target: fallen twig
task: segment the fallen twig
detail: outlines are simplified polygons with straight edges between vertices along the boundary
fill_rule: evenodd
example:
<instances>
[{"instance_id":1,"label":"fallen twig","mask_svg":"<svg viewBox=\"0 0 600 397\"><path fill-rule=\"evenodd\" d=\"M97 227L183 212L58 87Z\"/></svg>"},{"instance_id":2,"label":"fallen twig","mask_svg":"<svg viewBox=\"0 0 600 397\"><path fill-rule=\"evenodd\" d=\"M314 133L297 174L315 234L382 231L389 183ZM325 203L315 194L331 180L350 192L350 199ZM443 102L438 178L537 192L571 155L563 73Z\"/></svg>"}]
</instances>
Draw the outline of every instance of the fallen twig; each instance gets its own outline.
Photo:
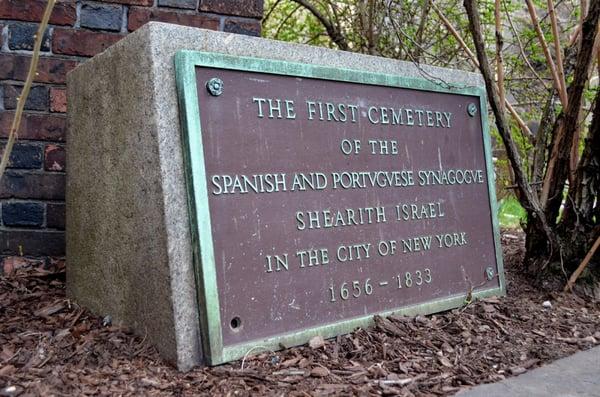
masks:
<instances>
[{"instance_id":1,"label":"fallen twig","mask_svg":"<svg viewBox=\"0 0 600 397\"><path fill-rule=\"evenodd\" d=\"M583 271L587 266L593 256L600 245L600 236L599 236L581 263L571 276L564 288L564 292L571 291L574 284Z\"/></svg>"}]
</instances>

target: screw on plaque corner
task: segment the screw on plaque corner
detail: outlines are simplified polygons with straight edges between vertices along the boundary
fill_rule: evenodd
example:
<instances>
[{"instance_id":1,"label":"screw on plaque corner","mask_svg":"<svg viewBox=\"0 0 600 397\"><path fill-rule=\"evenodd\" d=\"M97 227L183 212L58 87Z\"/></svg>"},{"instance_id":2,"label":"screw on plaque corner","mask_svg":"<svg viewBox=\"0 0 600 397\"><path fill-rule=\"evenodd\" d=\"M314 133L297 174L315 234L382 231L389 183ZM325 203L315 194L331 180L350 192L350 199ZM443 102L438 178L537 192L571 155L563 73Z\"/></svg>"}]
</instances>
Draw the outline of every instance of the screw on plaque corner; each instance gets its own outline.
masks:
<instances>
[{"instance_id":1,"label":"screw on plaque corner","mask_svg":"<svg viewBox=\"0 0 600 397\"><path fill-rule=\"evenodd\" d=\"M469 116L473 117L476 115L477 111L477 106L474 104L476 103L470 103L467 107L467 111L469 115Z\"/></svg>"},{"instance_id":2,"label":"screw on plaque corner","mask_svg":"<svg viewBox=\"0 0 600 397\"><path fill-rule=\"evenodd\" d=\"M487 267L485 271L486 276L488 280L492 280L494 277L494 271L492 267Z\"/></svg>"},{"instance_id":3,"label":"screw on plaque corner","mask_svg":"<svg viewBox=\"0 0 600 397\"><path fill-rule=\"evenodd\" d=\"M220 96L223 92L223 87L224 85L222 80L218 78L212 78L206 82L206 87L209 93L213 96Z\"/></svg>"}]
</instances>

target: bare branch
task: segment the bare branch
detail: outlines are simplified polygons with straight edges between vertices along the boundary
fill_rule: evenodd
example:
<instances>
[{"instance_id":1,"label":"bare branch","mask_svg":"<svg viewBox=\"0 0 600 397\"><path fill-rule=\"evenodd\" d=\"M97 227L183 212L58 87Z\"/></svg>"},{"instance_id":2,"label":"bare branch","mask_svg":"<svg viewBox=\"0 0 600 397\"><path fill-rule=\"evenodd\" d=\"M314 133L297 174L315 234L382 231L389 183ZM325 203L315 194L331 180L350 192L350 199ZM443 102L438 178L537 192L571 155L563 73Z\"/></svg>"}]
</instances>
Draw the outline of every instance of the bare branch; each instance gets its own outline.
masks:
<instances>
[{"instance_id":1,"label":"bare branch","mask_svg":"<svg viewBox=\"0 0 600 397\"><path fill-rule=\"evenodd\" d=\"M349 51L349 46L346 39L336 26L326 17L312 4L305 0L293 0L307 9L318 19L325 28L328 34L331 39L338 47L340 49L344 51Z\"/></svg>"},{"instance_id":2,"label":"bare branch","mask_svg":"<svg viewBox=\"0 0 600 397\"><path fill-rule=\"evenodd\" d=\"M561 219L565 230L573 230L582 227L589 230L595 228L600 217L600 203L597 203L596 197L600 191L600 181L598 169L600 162L600 90L597 90L591 109L592 117L585 140L584 149L581 156L574 179L574 183L569 184L568 198L565 202L564 210ZM600 69L600 59L597 59L598 65ZM596 231L600 234L600 228Z\"/></svg>"},{"instance_id":3,"label":"bare branch","mask_svg":"<svg viewBox=\"0 0 600 397\"><path fill-rule=\"evenodd\" d=\"M558 25L553 0L547 0L548 4L548 10L550 18L554 41L555 52L557 68L558 76L560 85L562 91L566 93L567 89L566 86L564 69L563 68L562 49L560 43L560 39L558 29ZM565 107L567 105L563 103Z\"/></svg>"},{"instance_id":4,"label":"bare branch","mask_svg":"<svg viewBox=\"0 0 600 397\"><path fill-rule=\"evenodd\" d=\"M505 14L514 37L516 39L521 56L528 67L533 74L540 82L545 88L549 88L546 82L539 75L535 69L534 69L525 53L523 44L517 31L512 21L512 19L504 1Z\"/></svg>"},{"instance_id":5,"label":"bare branch","mask_svg":"<svg viewBox=\"0 0 600 397\"><path fill-rule=\"evenodd\" d=\"M600 1L593 1L582 26L582 34L581 47L577 55L573 77L573 81L569 87L569 103L567 108L563 110L556 125L556 131L546 172L541 198L546 214L553 219L557 216L562 199L562 193L569 170L569 164L572 145L582 101L584 89L589 77L590 67L595 55L594 48L600 14Z\"/></svg>"},{"instance_id":6,"label":"bare branch","mask_svg":"<svg viewBox=\"0 0 600 397\"><path fill-rule=\"evenodd\" d=\"M589 7L588 0L580 0L580 26L583 25L584 20L587 15Z\"/></svg>"},{"instance_id":7,"label":"bare branch","mask_svg":"<svg viewBox=\"0 0 600 397\"><path fill-rule=\"evenodd\" d=\"M532 162L531 180L536 181L543 181L544 170L547 155L546 150L548 143L548 138L553 128L555 121L554 102L557 94L552 89L543 110L536 136ZM538 195L542 187L540 182L534 189Z\"/></svg>"},{"instance_id":8,"label":"bare branch","mask_svg":"<svg viewBox=\"0 0 600 397\"><path fill-rule=\"evenodd\" d=\"M368 53L371 55L376 55L375 46L376 48L376 37L375 28L374 23L375 25L374 17L375 11L374 9L375 5L373 0L369 0L368 11L368 22L367 37Z\"/></svg>"},{"instance_id":9,"label":"bare branch","mask_svg":"<svg viewBox=\"0 0 600 397\"><path fill-rule=\"evenodd\" d=\"M266 22L268 21L270 17L281 1L282 0L276 0L275 2L270 8L267 12L262 21L262 25L265 26Z\"/></svg>"},{"instance_id":10,"label":"bare branch","mask_svg":"<svg viewBox=\"0 0 600 397\"><path fill-rule=\"evenodd\" d=\"M596 240L592 247L584 259L578 267L574 272L568 281L564 288L564 292L571 291L574 284L583 271L585 269L600 245L600 235Z\"/></svg>"},{"instance_id":11,"label":"bare branch","mask_svg":"<svg viewBox=\"0 0 600 397\"><path fill-rule=\"evenodd\" d=\"M545 57L550 69L554 84L563 105L566 108L568 104L568 97L566 91L560 82L560 79L553 59L550 54L548 46L543 33L541 29L540 25L535 8L531 0L525 0L531 17L532 23L537 34L539 42L542 47Z\"/></svg>"},{"instance_id":12,"label":"bare branch","mask_svg":"<svg viewBox=\"0 0 600 397\"><path fill-rule=\"evenodd\" d=\"M399 42L403 41L398 33L399 32L419 50L419 54L426 54L439 63L443 62L438 56L424 48L414 39L409 35L399 26L394 22L394 19L391 13L391 6L386 9L387 14L390 19L390 22L399 41ZM408 57L415 63L419 63L419 59L417 55L414 54L407 51Z\"/></svg>"},{"instance_id":13,"label":"bare branch","mask_svg":"<svg viewBox=\"0 0 600 397\"><path fill-rule=\"evenodd\" d=\"M276 40L278 38L282 28L284 27L287 22L301 7L301 5L297 5L280 23L276 31L273 36Z\"/></svg>"},{"instance_id":14,"label":"bare branch","mask_svg":"<svg viewBox=\"0 0 600 397\"><path fill-rule=\"evenodd\" d=\"M510 133L510 129L504 113L502 112L500 102L486 53L485 48L478 11L474 0L464 0L464 5L466 9L469 21L469 24L476 50L481 72L484 78L490 104L495 117L498 131L503 141L510 163L515 175L515 181L518 187L520 201L530 216L531 221L539 223L547 238L551 248L554 244L555 238L548 225L538 199L527 180L525 173L522 167L522 161L515 143Z\"/></svg>"},{"instance_id":15,"label":"bare branch","mask_svg":"<svg viewBox=\"0 0 600 397\"><path fill-rule=\"evenodd\" d=\"M476 67L479 67L476 57L470 49L466 44L458 32L452 25L451 23L437 6L433 0L431 0L430 4L437 14L445 26L450 32L458 42L461 47L465 51Z\"/></svg>"},{"instance_id":16,"label":"bare branch","mask_svg":"<svg viewBox=\"0 0 600 397\"><path fill-rule=\"evenodd\" d=\"M581 127L585 120L586 115L580 111L578 116L577 123L575 127L574 136L572 142L570 158L569 167L569 173L568 177L570 182L573 182L576 176L577 170L577 166L579 162L579 147L581 132ZM600 48L600 33L597 32L595 40L592 57L593 56L597 55ZM587 12L587 8L585 8L586 14ZM599 32L600 32L600 25L599 27ZM582 3L582 8L584 5Z\"/></svg>"},{"instance_id":17,"label":"bare branch","mask_svg":"<svg viewBox=\"0 0 600 397\"><path fill-rule=\"evenodd\" d=\"M420 60L422 53L423 48L422 45L422 39L425 29L427 22L430 9L429 5L429 1L425 0L423 3L421 10L419 25L416 32L415 37L415 41L419 44L415 49L413 56L418 60Z\"/></svg>"},{"instance_id":18,"label":"bare branch","mask_svg":"<svg viewBox=\"0 0 600 397\"><path fill-rule=\"evenodd\" d=\"M576 41L579 37L581 32L581 25L577 25L577 26L571 37L569 41L569 46L570 46L574 45Z\"/></svg>"},{"instance_id":19,"label":"bare branch","mask_svg":"<svg viewBox=\"0 0 600 397\"><path fill-rule=\"evenodd\" d=\"M496 33L495 31L496 43L496 70L498 90L499 98L501 106L501 110L504 111L505 96L504 75L503 57L502 56L503 41L501 19L501 15L500 4L501 0L495 0L495 25Z\"/></svg>"},{"instance_id":20,"label":"bare branch","mask_svg":"<svg viewBox=\"0 0 600 397\"><path fill-rule=\"evenodd\" d=\"M34 37L35 41L34 44L33 53L28 73L24 86L19 97L15 114L9 134L7 143L4 149L4 152L0 161L0 182L8 164L11 152L17 137L17 133L19 129L26 100L29 94L33 81L35 77L44 35L50 16L56 0L49 0L46 7L41 21L35 36Z\"/></svg>"},{"instance_id":21,"label":"bare branch","mask_svg":"<svg viewBox=\"0 0 600 397\"><path fill-rule=\"evenodd\" d=\"M451 33L458 42L461 47L467 54L469 58L475 67L479 68L479 63L476 57L450 22L432 0L430 4L437 14L445 26L447 30ZM527 136L529 140L533 139L533 135L531 131L524 122L518 114L512 105L505 99L505 105L508 110L521 129L525 136Z\"/></svg>"}]
</instances>

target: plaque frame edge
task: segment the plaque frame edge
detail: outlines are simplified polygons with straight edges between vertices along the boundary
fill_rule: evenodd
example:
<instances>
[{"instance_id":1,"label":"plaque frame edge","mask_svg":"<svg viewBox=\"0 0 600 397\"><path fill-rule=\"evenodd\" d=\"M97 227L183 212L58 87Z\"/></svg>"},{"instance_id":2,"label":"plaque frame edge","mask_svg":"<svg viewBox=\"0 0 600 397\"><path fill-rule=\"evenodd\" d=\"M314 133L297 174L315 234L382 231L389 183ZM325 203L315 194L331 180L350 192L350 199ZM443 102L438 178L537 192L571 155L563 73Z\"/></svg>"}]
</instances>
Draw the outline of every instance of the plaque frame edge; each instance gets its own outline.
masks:
<instances>
[{"instance_id":1,"label":"plaque frame edge","mask_svg":"<svg viewBox=\"0 0 600 397\"><path fill-rule=\"evenodd\" d=\"M445 93L478 97L491 219L497 269L498 287L472 292L472 299L506 295L506 290L499 224L497 213L498 207L495 189L495 179L492 156L487 107L487 95L484 85L449 84L445 86L426 79L351 69L335 68L320 65L269 59L238 56L212 52L180 50L175 53L174 59L186 179L196 287L204 360L208 365L218 365L244 357L250 352L272 351L305 343L313 336L320 335L326 338L351 332L356 328L370 326L373 322L373 314L316 326L267 338L226 346L222 343L220 310L204 158L195 70L197 66L316 79ZM448 310L465 305L465 295L459 294L413 305L396 308L377 314L383 316L429 314ZM209 233L200 233L201 228Z\"/></svg>"}]
</instances>

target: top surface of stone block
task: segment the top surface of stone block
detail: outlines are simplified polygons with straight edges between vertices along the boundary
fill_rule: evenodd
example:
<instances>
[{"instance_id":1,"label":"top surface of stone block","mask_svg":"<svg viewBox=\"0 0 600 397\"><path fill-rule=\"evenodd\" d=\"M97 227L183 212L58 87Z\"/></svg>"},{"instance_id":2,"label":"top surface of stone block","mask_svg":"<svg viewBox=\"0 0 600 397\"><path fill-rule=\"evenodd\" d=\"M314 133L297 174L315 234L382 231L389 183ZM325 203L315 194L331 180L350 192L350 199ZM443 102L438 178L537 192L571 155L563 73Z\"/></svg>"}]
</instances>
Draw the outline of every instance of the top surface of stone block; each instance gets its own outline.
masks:
<instances>
[{"instance_id":1,"label":"top surface of stone block","mask_svg":"<svg viewBox=\"0 0 600 397\"><path fill-rule=\"evenodd\" d=\"M173 59L176 50L194 50L221 53L231 55L281 60L333 67L390 74L399 74L405 77L424 79L439 78L441 84L459 84L467 86L484 86L482 76L478 73L443 68L426 65L418 65L408 62L306 45L278 41L235 34L157 22L150 22L121 41L117 46L127 46L129 51L137 52L144 51L137 43L148 40L152 52L148 54L140 53L140 56L151 56L161 65L170 70L174 70ZM168 76L169 82L174 81L174 76ZM94 58L86 63L94 63Z\"/></svg>"}]
</instances>

